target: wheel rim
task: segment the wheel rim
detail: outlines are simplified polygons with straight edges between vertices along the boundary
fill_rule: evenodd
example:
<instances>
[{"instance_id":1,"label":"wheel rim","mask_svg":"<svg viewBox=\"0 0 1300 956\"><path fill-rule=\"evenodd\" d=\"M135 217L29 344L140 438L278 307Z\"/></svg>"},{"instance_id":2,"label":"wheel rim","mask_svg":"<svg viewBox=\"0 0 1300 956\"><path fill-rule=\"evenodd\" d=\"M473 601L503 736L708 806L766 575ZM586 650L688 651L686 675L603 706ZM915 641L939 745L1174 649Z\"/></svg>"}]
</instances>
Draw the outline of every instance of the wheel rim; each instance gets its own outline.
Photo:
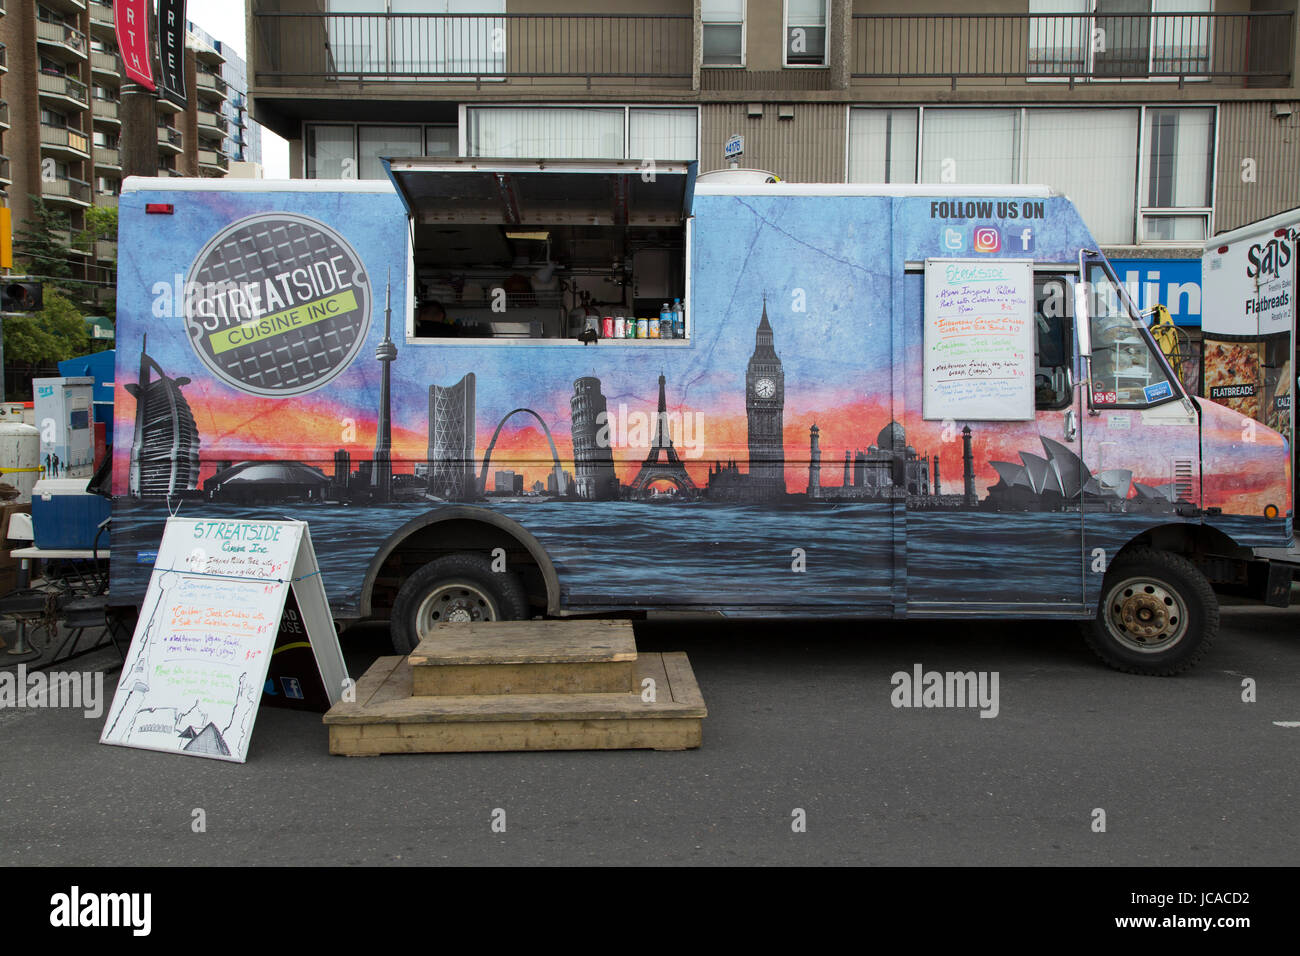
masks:
<instances>
[{"instance_id":1,"label":"wheel rim","mask_svg":"<svg viewBox=\"0 0 1300 956\"><path fill-rule=\"evenodd\" d=\"M1134 577L1122 581L1109 590L1105 620L1111 635L1125 648L1146 654L1164 652L1178 644L1188 632L1188 618L1186 605L1176 592L1158 580L1142 577Z\"/></svg>"},{"instance_id":2,"label":"wheel rim","mask_svg":"<svg viewBox=\"0 0 1300 956\"><path fill-rule=\"evenodd\" d=\"M465 623L500 620L500 613L497 603L491 594L471 581L448 581L440 583L424 597L417 610L416 621L420 639L429 636L435 625L443 623Z\"/></svg>"}]
</instances>

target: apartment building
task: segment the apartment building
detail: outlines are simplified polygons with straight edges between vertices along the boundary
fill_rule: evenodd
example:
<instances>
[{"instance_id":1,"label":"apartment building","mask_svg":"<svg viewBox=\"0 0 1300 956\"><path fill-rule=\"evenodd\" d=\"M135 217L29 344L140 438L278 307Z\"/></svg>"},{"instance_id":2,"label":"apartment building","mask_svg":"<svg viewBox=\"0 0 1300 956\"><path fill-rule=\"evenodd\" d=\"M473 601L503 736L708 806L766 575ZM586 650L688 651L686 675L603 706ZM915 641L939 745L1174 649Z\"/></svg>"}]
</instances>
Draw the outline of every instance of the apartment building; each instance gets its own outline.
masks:
<instances>
[{"instance_id":1,"label":"apartment building","mask_svg":"<svg viewBox=\"0 0 1300 956\"><path fill-rule=\"evenodd\" d=\"M220 150L230 162L262 163L260 127L249 117L247 97L246 65L243 59L230 48L229 44L213 37L191 21L187 21L187 32L191 42L197 49L210 50L218 54L219 60L214 63L206 56L198 58L207 65L218 65L217 74L226 88L220 102L220 113L227 120ZM218 92L218 86L205 76L203 90Z\"/></svg>"},{"instance_id":2,"label":"apartment building","mask_svg":"<svg viewBox=\"0 0 1300 956\"><path fill-rule=\"evenodd\" d=\"M1075 199L1107 252L1147 283L1185 288L1206 236L1300 205L1300 102L1296 0L921 0L905 9L883 0L665 0L657 5L572 0L249 0L248 45L254 117L290 141L291 176L322 178L381 176L380 156L453 155L698 159L702 171L724 167L723 145L733 133L744 136L744 163L798 182L1047 182ZM1199 325L1199 291L1175 304L1178 322Z\"/></svg>"},{"instance_id":3,"label":"apartment building","mask_svg":"<svg viewBox=\"0 0 1300 956\"><path fill-rule=\"evenodd\" d=\"M76 241L91 206L116 206L123 173L119 143L121 134L120 93L124 75L116 46L113 9L110 0L0 0L0 183L0 201L11 207L16 229L31 215L31 195L68 214L73 249L83 262L75 277L111 283L116 259L116 242L104 240L92 246ZM157 110L158 174L225 176L232 154L246 151L246 110L240 106L236 123L230 117L245 95L241 88L237 100L223 76L228 61L219 44L190 30L186 55L187 104L184 108L159 97ZM236 67L242 77L242 60Z\"/></svg>"}]
</instances>

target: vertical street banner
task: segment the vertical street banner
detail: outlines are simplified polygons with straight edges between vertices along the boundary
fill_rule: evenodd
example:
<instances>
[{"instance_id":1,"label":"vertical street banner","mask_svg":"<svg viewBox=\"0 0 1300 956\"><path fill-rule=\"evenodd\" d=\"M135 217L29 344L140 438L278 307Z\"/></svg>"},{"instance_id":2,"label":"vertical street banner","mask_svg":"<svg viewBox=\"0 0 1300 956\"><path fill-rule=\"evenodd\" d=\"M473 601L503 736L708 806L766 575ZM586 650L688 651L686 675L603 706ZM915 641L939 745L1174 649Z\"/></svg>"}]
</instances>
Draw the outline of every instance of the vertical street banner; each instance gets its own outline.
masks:
<instances>
[{"instance_id":1,"label":"vertical street banner","mask_svg":"<svg viewBox=\"0 0 1300 956\"><path fill-rule=\"evenodd\" d=\"M149 50L149 35L147 27L148 0L117 0L113 7L116 37L125 72L131 81L151 91L156 89L152 73L152 65Z\"/></svg>"},{"instance_id":2,"label":"vertical street banner","mask_svg":"<svg viewBox=\"0 0 1300 956\"><path fill-rule=\"evenodd\" d=\"M185 0L158 0L157 21L158 44L160 68L160 91L166 98L183 107L186 102L184 45L186 32Z\"/></svg>"}]
</instances>

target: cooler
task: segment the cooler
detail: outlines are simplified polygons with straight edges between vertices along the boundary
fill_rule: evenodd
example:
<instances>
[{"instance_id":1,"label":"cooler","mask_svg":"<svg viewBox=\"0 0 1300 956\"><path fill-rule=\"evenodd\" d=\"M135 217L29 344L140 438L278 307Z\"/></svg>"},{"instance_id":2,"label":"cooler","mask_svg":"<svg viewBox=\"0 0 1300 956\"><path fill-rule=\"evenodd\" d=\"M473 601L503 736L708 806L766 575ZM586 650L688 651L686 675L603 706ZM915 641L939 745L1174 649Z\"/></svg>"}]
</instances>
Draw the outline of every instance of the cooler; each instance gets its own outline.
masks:
<instances>
[{"instance_id":1,"label":"cooler","mask_svg":"<svg viewBox=\"0 0 1300 956\"><path fill-rule=\"evenodd\" d=\"M99 524L111 514L111 500L87 491L88 478L44 479L37 482L32 493L31 511L36 547L47 550L58 549L90 549L94 546ZM99 537L99 549L107 553L109 536L107 529Z\"/></svg>"}]
</instances>

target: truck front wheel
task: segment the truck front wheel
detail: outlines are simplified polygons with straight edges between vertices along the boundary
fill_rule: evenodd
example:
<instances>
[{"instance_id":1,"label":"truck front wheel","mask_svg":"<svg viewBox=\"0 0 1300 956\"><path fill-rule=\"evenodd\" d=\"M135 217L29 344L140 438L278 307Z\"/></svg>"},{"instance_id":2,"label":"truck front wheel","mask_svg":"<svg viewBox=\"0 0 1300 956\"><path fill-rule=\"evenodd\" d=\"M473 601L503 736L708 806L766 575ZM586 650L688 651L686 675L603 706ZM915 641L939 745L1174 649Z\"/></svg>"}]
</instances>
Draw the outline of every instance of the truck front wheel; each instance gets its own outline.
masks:
<instances>
[{"instance_id":1,"label":"truck front wheel","mask_svg":"<svg viewBox=\"0 0 1300 956\"><path fill-rule=\"evenodd\" d=\"M1219 627L1219 609L1217 599L1207 580L1191 562L1179 555L1150 548L1134 548L1122 554L1106 572L1096 619L1084 626L1086 642L1105 663L1125 672L1165 676L1177 674L1190 669L1209 649Z\"/></svg>"},{"instance_id":2,"label":"truck front wheel","mask_svg":"<svg viewBox=\"0 0 1300 956\"><path fill-rule=\"evenodd\" d=\"M410 654L422 639L430 635L436 624L526 619L528 615L528 604L525 590L517 575L507 571L494 571L490 562L478 554L458 553L442 557L421 567L404 582L394 600L390 624L394 650L401 654Z\"/></svg>"}]
</instances>

